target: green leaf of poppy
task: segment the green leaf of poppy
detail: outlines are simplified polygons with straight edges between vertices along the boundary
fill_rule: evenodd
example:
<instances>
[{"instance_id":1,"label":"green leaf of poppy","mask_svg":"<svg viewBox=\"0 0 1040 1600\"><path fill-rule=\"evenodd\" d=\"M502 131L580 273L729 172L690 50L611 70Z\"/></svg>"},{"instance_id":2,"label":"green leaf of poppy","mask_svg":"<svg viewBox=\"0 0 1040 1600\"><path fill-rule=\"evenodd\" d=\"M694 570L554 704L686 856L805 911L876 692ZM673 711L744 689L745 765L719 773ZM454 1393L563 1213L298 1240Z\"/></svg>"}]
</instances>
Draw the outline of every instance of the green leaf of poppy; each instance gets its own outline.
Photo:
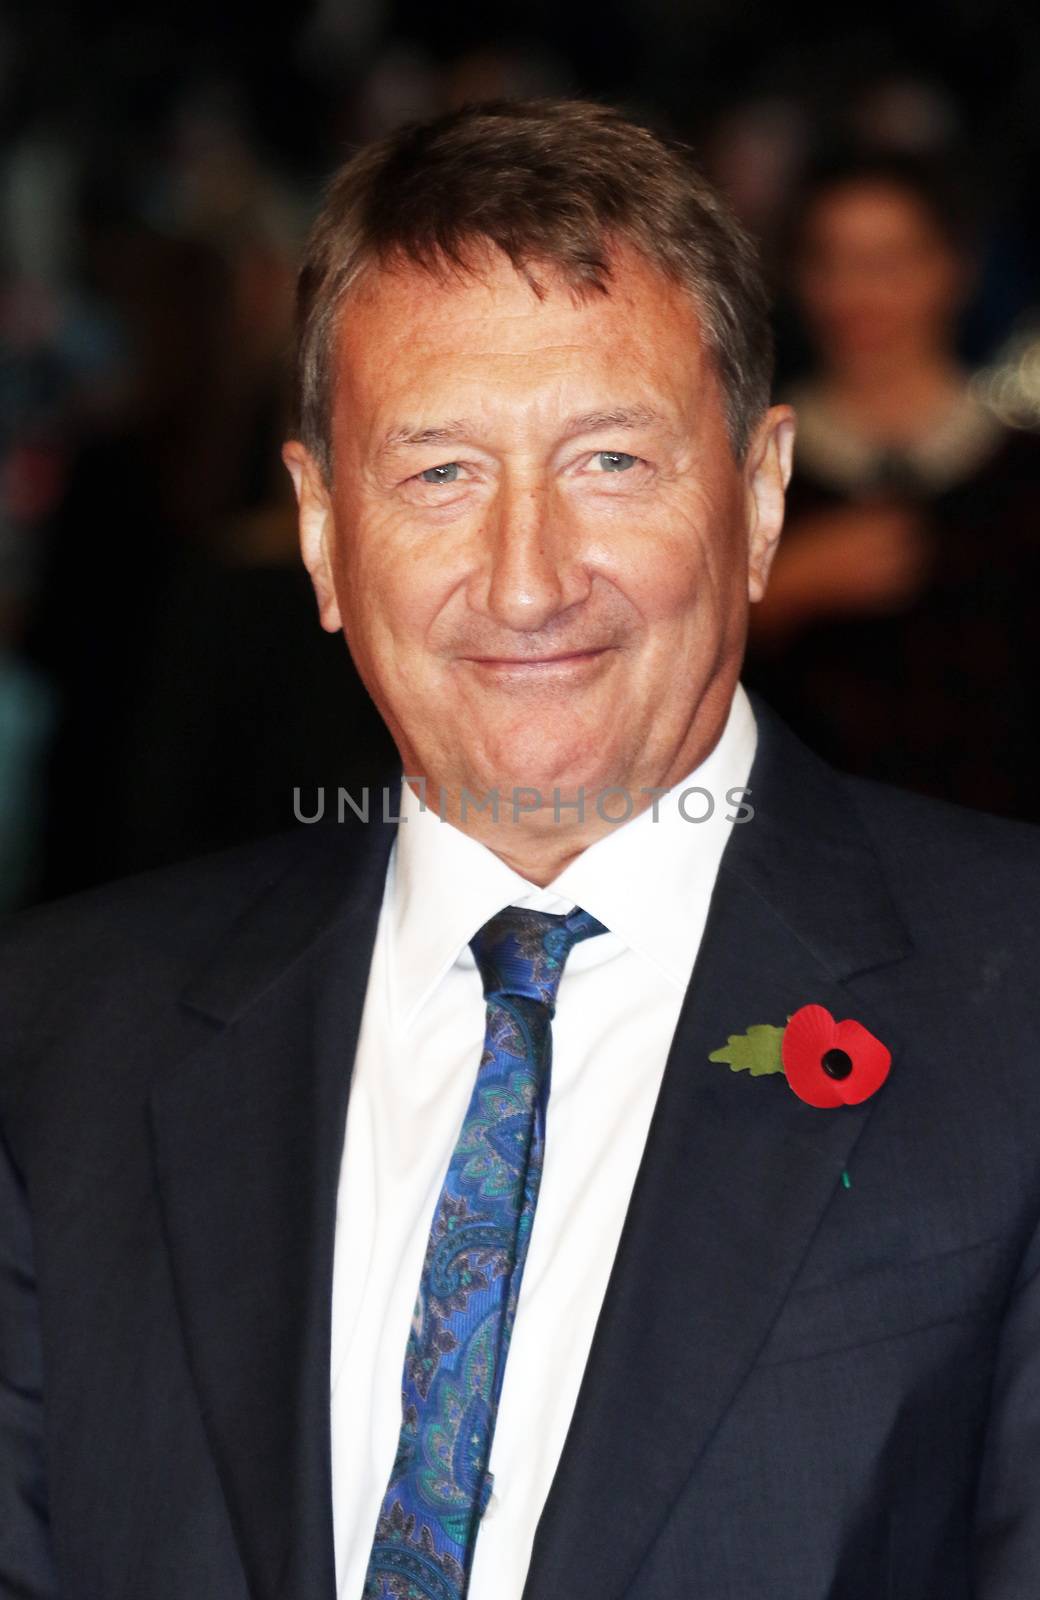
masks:
<instances>
[{"instance_id":1,"label":"green leaf of poppy","mask_svg":"<svg viewBox=\"0 0 1040 1600\"><path fill-rule=\"evenodd\" d=\"M745 1034L730 1034L726 1045L712 1052L709 1057L709 1061L728 1063L732 1071L748 1071L754 1076L784 1072L780 1048L785 1028L764 1024L750 1026Z\"/></svg>"}]
</instances>

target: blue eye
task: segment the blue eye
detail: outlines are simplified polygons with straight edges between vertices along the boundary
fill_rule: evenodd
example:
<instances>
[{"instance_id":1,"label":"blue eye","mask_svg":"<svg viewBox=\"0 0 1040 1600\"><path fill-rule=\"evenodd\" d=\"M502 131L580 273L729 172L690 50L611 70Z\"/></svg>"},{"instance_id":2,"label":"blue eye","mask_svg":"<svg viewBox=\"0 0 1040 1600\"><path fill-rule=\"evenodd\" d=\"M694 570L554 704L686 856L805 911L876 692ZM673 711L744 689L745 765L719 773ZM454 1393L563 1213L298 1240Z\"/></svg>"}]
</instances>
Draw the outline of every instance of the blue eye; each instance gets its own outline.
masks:
<instances>
[{"instance_id":1,"label":"blue eye","mask_svg":"<svg viewBox=\"0 0 1040 1600\"><path fill-rule=\"evenodd\" d=\"M458 477L459 463L449 463L426 469L418 475L423 482L434 484L444 484L456 481Z\"/></svg>"},{"instance_id":2,"label":"blue eye","mask_svg":"<svg viewBox=\"0 0 1040 1600\"><path fill-rule=\"evenodd\" d=\"M597 452L597 458L601 461L604 471L611 472L622 472L628 470L636 463L637 459L634 455L622 452L606 451Z\"/></svg>"}]
</instances>

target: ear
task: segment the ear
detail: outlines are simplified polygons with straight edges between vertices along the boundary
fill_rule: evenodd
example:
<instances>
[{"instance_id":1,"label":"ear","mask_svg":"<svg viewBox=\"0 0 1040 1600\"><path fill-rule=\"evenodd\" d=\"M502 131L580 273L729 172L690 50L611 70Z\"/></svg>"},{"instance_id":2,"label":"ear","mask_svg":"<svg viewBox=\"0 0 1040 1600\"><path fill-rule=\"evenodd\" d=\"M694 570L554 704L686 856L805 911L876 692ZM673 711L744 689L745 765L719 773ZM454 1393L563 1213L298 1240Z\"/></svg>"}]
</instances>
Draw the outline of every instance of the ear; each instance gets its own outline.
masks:
<instances>
[{"instance_id":1,"label":"ear","mask_svg":"<svg viewBox=\"0 0 1040 1600\"><path fill-rule=\"evenodd\" d=\"M328 490L321 469L307 448L299 440L289 440L282 446L282 458L292 480L298 505L298 519L301 554L315 591L321 624L329 632L341 631L342 621L334 582L332 558L335 531L334 516Z\"/></svg>"},{"instance_id":2,"label":"ear","mask_svg":"<svg viewBox=\"0 0 1040 1600\"><path fill-rule=\"evenodd\" d=\"M791 474L796 421L794 411L788 405L775 405L766 412L751 439L745 461L745 478L748 514L749 565L749 598L753 603L763 597L783 524L786 488Z\"/></svg>"}]
</instances>

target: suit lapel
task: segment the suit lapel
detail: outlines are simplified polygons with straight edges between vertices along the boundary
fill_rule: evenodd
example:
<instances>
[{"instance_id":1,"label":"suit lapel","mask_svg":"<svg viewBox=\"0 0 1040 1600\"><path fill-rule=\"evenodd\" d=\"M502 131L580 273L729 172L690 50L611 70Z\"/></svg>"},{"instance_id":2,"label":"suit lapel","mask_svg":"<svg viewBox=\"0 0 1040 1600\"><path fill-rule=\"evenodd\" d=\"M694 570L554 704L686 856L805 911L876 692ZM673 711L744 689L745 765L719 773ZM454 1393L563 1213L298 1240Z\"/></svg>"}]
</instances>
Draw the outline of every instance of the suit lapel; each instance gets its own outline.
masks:
<instances>
[{"instance_id":1,"label":"suit lapel","mask_svg":"<svg viewBox=\"0 0 1040 1600\"><path fill-rule=\"evenodd\" d=\"M308 830L297 865L241 918L218 958L197 976L183 1000L216 1023L212 1037L156 1089L151 1108L157 1178L189 1362L252 1591L259 1600L292 1594L334 1600L329 1428L330 1299L337 1186L348 1090L392 831L374 825L341 844L335 830Z\"/></svg>"},{"instance_id":2,"label":"suit lapel","mask_svg":"<svg viewBox=\"0 0 1040 1600\"><path fill-rule=\"evenodd\" d=\"M702 945L678 1025L571 1428L537 1534L523 1600L615 1600L624 1595L769 1333L873 1109L872 1102L828 1112L802 1104L780 1076L755 1079L708 1060L711 1051L754 1022L782 1023L799 1005L818 1001L839 1017L855 1014L899 1053L891 1028L843 986L853 974L901 959L909 944L878 875L876 860L839 779L808 752L758 703L759 747L751 779L754 820L734 828L723 860Z\"/></svg>"}]
</instances>

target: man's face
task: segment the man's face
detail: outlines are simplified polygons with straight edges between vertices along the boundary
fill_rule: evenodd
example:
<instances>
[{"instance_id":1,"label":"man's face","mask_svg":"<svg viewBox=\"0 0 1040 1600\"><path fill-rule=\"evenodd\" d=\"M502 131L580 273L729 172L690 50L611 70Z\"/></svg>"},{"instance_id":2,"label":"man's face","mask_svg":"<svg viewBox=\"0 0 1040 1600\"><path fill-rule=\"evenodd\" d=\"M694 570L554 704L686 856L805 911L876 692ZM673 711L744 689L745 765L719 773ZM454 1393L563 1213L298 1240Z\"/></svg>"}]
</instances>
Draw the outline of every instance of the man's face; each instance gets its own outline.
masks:
<instances>
[{"instance_id":1,"label":"man's face","mask_svg":"<svg viewBox=\"0 0 1040 1600\"><path fill-rule=\"evenodd\" d=\"M303 547L327 628L343 628L360 673L394 734L406 770L454 792L534 787L546 795L618 785L636 791L678 782L714 743L728 708L744 644L747 601L761 592L780 522L792 424L784 407L768 413L742 466L735 463L726 432L721 393L690 299L633 253L618 255L608 294L580 299L550 275L541 300L501 255L478 275L439 282L417 268L374 273L348 298L340 324L332 425L334 477L327 494L302 446L285 447L300 498Z\"/></svg>"}]
</instances>

